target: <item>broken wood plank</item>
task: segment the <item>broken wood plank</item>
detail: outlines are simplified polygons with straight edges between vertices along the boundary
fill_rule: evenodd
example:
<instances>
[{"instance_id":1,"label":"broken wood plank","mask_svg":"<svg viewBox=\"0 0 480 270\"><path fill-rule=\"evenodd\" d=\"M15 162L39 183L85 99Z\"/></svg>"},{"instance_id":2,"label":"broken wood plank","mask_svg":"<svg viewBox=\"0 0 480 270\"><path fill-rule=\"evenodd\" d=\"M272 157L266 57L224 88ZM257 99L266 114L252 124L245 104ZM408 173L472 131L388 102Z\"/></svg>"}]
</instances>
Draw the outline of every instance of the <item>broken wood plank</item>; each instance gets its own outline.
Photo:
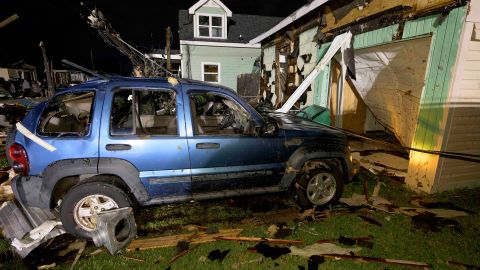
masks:
<instances>
[{"instance_id":1,"label":"broken wood plank","mask_svg":"<svg viewBox=\"0 0 480 270\"><path fill-rule=\"evenodd\" d=\"M287 244L297 245L302 244L305 242L302 240L295 240L275 239L268 238L252 237L235 237L222 236L215 238L218 240L234 241L247 242L265 242L275 244Z\"/></svg>"},{"instance_id":2,"label":"broken wood plank","mask_svg":"<svg viewBox=\"0 0 480 270\"><path fill-rule=\"evenodd\" d=\"M14 199L14 196L13 191L10 185L6 185L4 186L0 186L0 202L6 201L10 201Z\"/></svg>"},{"instance_id":3,"label":"broken wood plank","mask_svg":"<svg viewBox=\"0 0 480 270\"><path fill-rule=\"evenodd\" d=\"M131 256L123 255L122 257L129 260L133 260L139 262L145 262L145 261L144 259L136 258Z\"/></svg>"},{"instance_id":4,"label":"broken wood plank","mask_svg":"<svg viewBox=\"0 0 480 270\"><path fill-rule=\"evenodd\" d=\"M185 250L174 256L168 263L169 265L171 264L181 257L188 253L199 246L201 244L198 244L196 245L191 248Z\"/></svg>"},{"instance_id":5,"label":"broken wood plank","mask_svg":"<svg viewBox=\"0 0 480 270\"><path fill-rule=\"evenodd\" d=\"M170 236L161 237L145 239L140 239L132 241L128 247L126 251L141 250L152 249L156 248L175 247L179 241L186 240L190 239L190 243L193 244L212 242L216 241L216 238L221 236L232 237L237 236L241 233L243 229L228 229L224 230L220 230L220 232L215 234L209 234L202 232L191 234L174 235Z\"/></svg>"},{"instance_id":6,"label":"broken wood plank","mask_svg":"<svg viewBox=\"0 0 480 270\"><path fill-rule=\"evenodd\" d=\"M338 258L343 259L347 259L360 261L373 262L377 262L389 264L405 265L406 266L425 268L431 268L431 265L427 263L405 260L381 258L372 257L360 256L344 255L338 254L321 254L321 256L337 259Z\"/></svg>"},{"instance_id":7,"label":"broken wood plank","mask_svg":"<svg viewBox=\"0 0 480 270\"><path fill-rule=\"evenodd\" d=\"M436 217L449 218L464 216L468 216L468 213L462 211L450 209L438 209L426 208L404 207L400 207L396 210L402 214L409 216L414 216L427 213L434 214Z\"/></svg>"}]
</instances>

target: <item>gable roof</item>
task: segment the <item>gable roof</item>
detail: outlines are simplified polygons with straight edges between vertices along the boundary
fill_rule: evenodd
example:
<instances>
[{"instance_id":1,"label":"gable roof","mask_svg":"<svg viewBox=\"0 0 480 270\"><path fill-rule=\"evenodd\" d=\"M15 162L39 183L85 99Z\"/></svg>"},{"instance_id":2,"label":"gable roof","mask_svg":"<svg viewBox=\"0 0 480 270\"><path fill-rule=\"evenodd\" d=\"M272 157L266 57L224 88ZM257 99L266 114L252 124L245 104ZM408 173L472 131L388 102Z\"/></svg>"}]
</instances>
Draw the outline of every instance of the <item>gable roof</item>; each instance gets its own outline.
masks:
<instances>
[{"instance_id":1,"label":"gable roof","mask_svg":"<svg viewBox=\"0 0 480 270\"><path fill-rule=\"evenodd\" d=\"M188 9L189 13L190 14L194 14L197 9L201 7L205 4L211 1L218 5L223 9L224 9L227 15L227 17L231 17L232 16L232 12L219 0L200 0Z\"/></svg>"},{"instance_id":2,"label":"gable roof","mask_svg":"<svg viewBox=\"0 0 480 270\"><path fill-rule=\"evenodd\" d=\"M239 43L246 43L253 38L266 31L283 19L278 17L271 17L255 15L233 14L233 16L227 20L227 39L220 39L198 38L194 38L194 29L193 16L186 10L179 10L179 40L200 41L218 42Z\"/></svg>"},{"instance_id":3,"label":"gable roof","mask_svg":"<svg viewBox=\"0 0 480 270\"><path fill-rule=\"evenodd\" d=\"M283 28L299 19L311 11L315 9L329 1L330 0L314 0L300 8L284 19L272 28L260 35L250 40L249 44L253 44L261 42L261 41L280 30Z\"/></svg>"}]
</instances>

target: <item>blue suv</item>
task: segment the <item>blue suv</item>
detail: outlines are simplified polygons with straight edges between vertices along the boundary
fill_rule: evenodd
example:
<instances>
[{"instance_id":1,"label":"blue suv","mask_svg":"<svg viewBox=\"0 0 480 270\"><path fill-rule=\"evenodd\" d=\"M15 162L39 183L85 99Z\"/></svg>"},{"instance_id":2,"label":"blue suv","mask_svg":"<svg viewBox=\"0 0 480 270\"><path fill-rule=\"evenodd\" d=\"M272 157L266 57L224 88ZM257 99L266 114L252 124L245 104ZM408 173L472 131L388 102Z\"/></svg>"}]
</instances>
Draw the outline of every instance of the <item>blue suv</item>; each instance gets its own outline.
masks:
<instances>
[{"instance_id":1,"label":"blue suv","mask_svg":"<svg viewBox=\"0 0 480 270\"><path fill-rule=\"evenodd\" d=\"M141 206L277 192L291 190L297 202L303 207L321 206L333 203L342 195L344 183L352 177L352 163L346 137L343 133L293 115L276 113L261 114L230 89L217 85L182 79L157 79L112 77L107 79L97 79L61 91L48 101L38 105L23 119L22 124L32 135L19 129L13 133L13 142L8 148L12 166L18 174L11 183L16 199L24 205L59 210L60 218L66 230L77 237L89 239L96 226L96 213L111 209L132 206ZM55 151L49 151L45 145L54 147Z\"/></svg>"}]
</instances>

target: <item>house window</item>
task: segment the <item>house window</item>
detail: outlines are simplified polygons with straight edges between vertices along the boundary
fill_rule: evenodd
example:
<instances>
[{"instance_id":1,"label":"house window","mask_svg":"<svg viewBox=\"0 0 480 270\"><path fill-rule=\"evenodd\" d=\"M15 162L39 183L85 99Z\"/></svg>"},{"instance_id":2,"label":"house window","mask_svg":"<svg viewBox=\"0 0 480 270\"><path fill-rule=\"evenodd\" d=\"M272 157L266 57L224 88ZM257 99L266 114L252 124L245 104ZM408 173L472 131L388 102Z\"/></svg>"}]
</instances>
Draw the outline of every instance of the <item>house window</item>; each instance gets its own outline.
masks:
<instances>
[{"instance_id":1,"label":"house window","mask_svg":"<svg viewBox=\"0 0 480 270\"><path fill-rule=\"evenodd\" d=\"M203 81L208 82L216 83L220 83L220 64L218 63L202 63L202 77Z\"/></svg>"},{"instance_id":2,"label":"house window","mask_svg":"<svg viewBox=\"0 0 480 270\"><path fill-rule=\"evenodd\" d=\"M198 24L197 37L218 38L224 38L223 32L223 17L219 16L205 15L198 15Z\"/></svg>"}]
</instances>

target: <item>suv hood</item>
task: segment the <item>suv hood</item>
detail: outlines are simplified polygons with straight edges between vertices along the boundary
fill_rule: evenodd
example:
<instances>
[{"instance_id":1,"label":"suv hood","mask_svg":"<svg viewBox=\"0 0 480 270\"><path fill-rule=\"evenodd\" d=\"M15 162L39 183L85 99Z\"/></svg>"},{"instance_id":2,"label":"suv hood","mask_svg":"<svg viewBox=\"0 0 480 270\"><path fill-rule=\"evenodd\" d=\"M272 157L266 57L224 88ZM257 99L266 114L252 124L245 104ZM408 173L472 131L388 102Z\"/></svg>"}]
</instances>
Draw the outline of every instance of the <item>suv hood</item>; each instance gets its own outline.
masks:
<instances>
[{"instance_id":1,"label":"suv hood","mask_svg":"<svg viewBox=\"0 0 480 270\"><path fill-rule=\"evenodd\" d=\"M298 117L294 115L281 113L269 113L268 116L274 119L277 124L279 128L280 133L284 133L287 140L292 138L315 139L318 144L318 139L324 140L328 140L328 143L334 143L346 145L347 143L347 139L344 133L342 132L303 118Z\"/></svg>"}]
</instances>

